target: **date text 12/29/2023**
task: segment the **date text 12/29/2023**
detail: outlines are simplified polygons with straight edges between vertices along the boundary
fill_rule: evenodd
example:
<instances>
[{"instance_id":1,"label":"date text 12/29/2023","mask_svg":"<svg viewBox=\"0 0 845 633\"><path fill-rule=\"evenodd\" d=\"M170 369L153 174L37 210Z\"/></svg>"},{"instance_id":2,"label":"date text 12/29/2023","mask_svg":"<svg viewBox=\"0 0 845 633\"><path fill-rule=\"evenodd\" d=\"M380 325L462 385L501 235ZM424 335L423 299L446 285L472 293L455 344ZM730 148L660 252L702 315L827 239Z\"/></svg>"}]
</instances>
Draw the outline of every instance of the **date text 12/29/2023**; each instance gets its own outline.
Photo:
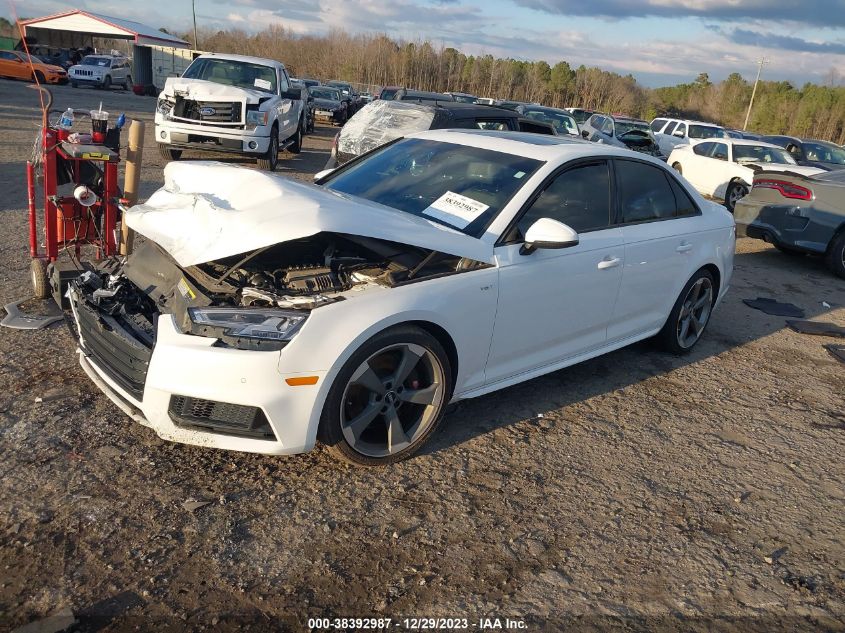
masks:
<instances>
[{"instance_id":1,"label":"date text 12/29/2023","mask_svg":"<svg viewBox=\"0 0 845 633\"><path fill-rule=\"evenodd\" d=\"M341 630L345 631L356 630L374 630L378 631L399 630L415 631L432 630L473 630L477 631L516 630L524 630L528 627L523 620L516 618L483 617L473 620L466 618L447 618L410 617L397 619L389 618L308 618L308 629L312 631L329 630Z\"/></svg>"}]
</instances>

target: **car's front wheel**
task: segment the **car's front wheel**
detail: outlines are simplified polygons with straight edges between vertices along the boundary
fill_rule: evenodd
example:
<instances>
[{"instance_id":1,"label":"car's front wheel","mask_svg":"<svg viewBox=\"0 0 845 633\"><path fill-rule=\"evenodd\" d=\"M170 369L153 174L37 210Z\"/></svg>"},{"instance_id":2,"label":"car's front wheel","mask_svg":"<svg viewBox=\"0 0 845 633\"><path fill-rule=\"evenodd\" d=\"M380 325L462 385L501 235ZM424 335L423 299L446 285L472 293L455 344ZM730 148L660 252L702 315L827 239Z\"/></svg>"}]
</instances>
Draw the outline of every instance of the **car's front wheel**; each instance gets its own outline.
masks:
<instances>
[{"instance_id":1,"label":"car's front wheel","mask_svg":"<svg viewBox=\"0 0 845 633\"><path fill-rule=\"evenodd\" d=\"M173 161L179 160L182 154L182 150L172 148L167 145L159 143L158 146L159 152L161 157L166 161L175 160Z\"/></svg>"},{"instance_id":2,"label":"car's front wheel","mask_svg":"<svg viewBox=\"0 0 845 633\"><path fill-rule=\"evenodd\" d=\"M448 356L439 341L426 331L415 327L399 326L385 331L370 339L350 357L336 377L325 402L320 425L320 439L335 456L357 465L373 466L393 463L409 457L422 447L439 425L451 393L452 371Z\"/></svg>"},{"instance_id":3,"label":"car's front wheel","mask_svg":"<svg viewBox=\"0 0 845 633\"><path fill-rule=\"evenodd\" d=\"M257 163L259 168L266 171L275 171L278 163L279 144L278 137L278 128L274 122L272 129L268 149L265 155L258 158Z\"/></svg>"},{"instance_id":4,"label":"car's front wheel","mask_svg":"<svg viewBox=\"0 0 845 633\"><path fill-rule=\"evenodd\" d=\"M743 182L739 181L735 181L730 183L727 189L724 206L733 214L736 204L749 193L749 187Z\"/></svg>"},{"instance_id":5,"label":"car's front wheel","mask_svg":"<svg viewBox=\"0 0 845 633\"><path fill-rule=\"evenodd\" d=\"M103 82L102 87L105 90L109 90L111 89L112 81L110 76L108 75L107 74Z\"/></svg>"},{"instance_id":6,"label":"car's front wheel","mask_svg":"<svg viewBox=\"0 0 845 633\"><path fill-rule=\"evenodd\" d=\"M702 268L688 282L680 294L665 324L657 336L658 340L666 350L676 354L684 354L689 352L700 339L709 321L714 303L715 295L715 286L712 274Z\"/></svg>"}]
</instances>

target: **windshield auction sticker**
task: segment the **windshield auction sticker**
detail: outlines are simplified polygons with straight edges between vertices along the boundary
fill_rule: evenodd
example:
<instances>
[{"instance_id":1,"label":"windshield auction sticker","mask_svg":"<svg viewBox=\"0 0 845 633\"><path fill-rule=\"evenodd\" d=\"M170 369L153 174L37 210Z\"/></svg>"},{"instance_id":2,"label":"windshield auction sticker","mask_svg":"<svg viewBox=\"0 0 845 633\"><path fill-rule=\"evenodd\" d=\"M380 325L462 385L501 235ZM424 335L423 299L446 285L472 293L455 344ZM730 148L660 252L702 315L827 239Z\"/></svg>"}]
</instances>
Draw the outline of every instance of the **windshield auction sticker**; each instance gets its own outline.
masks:
<instances>
[{"instance_id":1,"label":"windshield auction sticker","mask_svg":"<svg viewBox=\"0 0 845 633\"><path fill-rule=\"evenodd\" d=\"M424 215L437 219L459 229L464 228L490 207L471 198L453 192L448 191L423 211Z\"/></svg>"}]
</instances>

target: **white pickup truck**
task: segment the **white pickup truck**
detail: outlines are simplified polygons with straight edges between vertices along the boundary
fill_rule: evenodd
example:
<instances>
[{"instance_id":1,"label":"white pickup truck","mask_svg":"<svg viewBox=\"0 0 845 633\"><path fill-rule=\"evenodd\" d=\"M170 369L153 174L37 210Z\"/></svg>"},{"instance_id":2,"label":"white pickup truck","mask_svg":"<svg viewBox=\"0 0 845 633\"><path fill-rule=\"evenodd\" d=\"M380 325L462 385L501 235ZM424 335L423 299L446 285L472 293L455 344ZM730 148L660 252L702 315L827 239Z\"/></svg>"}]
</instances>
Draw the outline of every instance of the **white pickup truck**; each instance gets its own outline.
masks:
<instances>
[{"instance_id":1,"label":"white pickup truck","mask_svg":"<svg viewBox=\"0 0 845 633\"><path fill-rule=\"evenodd\" d=\"M300 90L291 89L289 77L284 64L268 59L226 54L203 54L195 59L180 77L168 78L157 102L155 117L155 136L162 157L168 160L177 160L185 149L203 149L255 156L261 169L275 171L279 151L285 149L299 154L306 125Z\"/></svg>"}]
</instances>

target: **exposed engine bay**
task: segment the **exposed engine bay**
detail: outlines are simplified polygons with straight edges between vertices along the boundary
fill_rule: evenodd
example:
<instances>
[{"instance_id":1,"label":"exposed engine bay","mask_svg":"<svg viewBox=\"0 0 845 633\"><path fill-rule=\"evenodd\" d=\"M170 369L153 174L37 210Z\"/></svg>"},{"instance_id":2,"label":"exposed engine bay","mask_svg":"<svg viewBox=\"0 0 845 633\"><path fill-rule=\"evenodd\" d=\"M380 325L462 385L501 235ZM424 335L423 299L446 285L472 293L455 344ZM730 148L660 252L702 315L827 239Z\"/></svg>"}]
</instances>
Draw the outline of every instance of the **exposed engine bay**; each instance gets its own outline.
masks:
<instances>
[{"instance_id":1,"label":"exposed engine bay","mask_svg":"<svg viewBox=\"0 0 845 633\"><path fill-rule=\"evenodd\" d=\"M308 310L347 299L349 292L381 287L386 288L481 267L488 265L455 256L373 238L326 233L313 236L198 265L182 268L161 247L149 240L139 239L132 254L126 260L114 259L104 262L94 271L86 272L74 282L77 291L87 303L121 322L150 346L154 340L155 320L159 314L173 314L183 332L196 332L196 324L191 321L188 309L206 307L245 307Z\"/></svg>"}]
</instances>

